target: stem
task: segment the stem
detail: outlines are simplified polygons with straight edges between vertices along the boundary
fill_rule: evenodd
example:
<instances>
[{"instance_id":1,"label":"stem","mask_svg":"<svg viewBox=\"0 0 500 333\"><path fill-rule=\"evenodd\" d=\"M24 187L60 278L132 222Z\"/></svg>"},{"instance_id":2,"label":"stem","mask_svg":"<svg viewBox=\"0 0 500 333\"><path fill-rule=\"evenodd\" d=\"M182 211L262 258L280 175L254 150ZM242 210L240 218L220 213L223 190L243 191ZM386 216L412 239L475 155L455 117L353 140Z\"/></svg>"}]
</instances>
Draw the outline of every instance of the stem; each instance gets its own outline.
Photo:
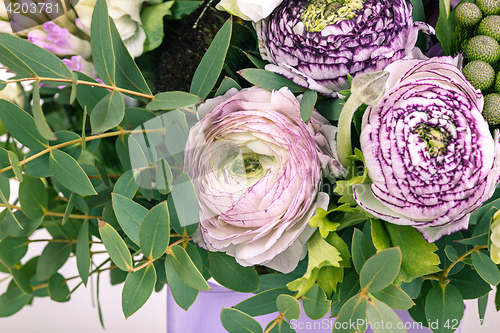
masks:
<instances>
[{"instance_id":1,"label":"stem","mask_svg":"<svg viewBox=\"0 0 500 333\"><path fill-rule=\"evenodd\" d=\"M454 266L459 262L460 262L473 252L478 251L482 249L487 249L488 247L488 245L484 245L482 246L477 246L470 250L465 253L459 257L458 257L457 261L451 263L447 268L442 274L442 278L445 279L446 279L449 273Z\"/></svg>"},{"instance_id":2,"label":"stem","mask_svg":"<svg viewBox=\"0 0 500 333\"><path fill-rule=\"evenodd\" d=\"M0 283L1 283L9 279L10 277L11 279L11 275L10 274L8 275L2 279L0 279Z\"/></svg>"},{"instance_id":3,"label":"stem","mask_svg":"<svg viewBox=\"0 0 500 333\"><path fill-rule=\"evenodd\" d=\"M37 286L33 286L32 289L35 290L36 290L48 287L48 283L44 283L46 284L42 284Z\"/></svg>"},{"instance_id":4,"label":"stem","mask_svg":"<svg viewBox=\"0 0 500 333\"><path fill-rule=\"evenodd\" d=\"M149 260L147 261L143 264L137 267L133 268L132 268L128 271L132 273L138 271L153 263L153 261L149 261Z\"/></svg>"},{"instance_id":5,"label":"stem","mask_svg":"<svg viewBox=\"0 0 500 333\"><path fill-rule=\"evenodd\" d=\"M90 141L98 139L126 134L139 133L165 133L165 129L151 129L149 130L121 130L114 132L110 132L88 137L85 138L85 141ZM19 165L21 166L49 152L55 149L57 149L71 145L76 144L81 144L82 139L76 139L53 146L49 146L44 150L30 157L20 161ZM11 165L0 170L0 173L2 173L11 169L13 169Z\"/></svg>"},{"instance_id":6,"label":"stem","mask_svg":"<svg viewBox=\"0 0 500 333\"><path fill-rule=\"evenodd\" d=\"M84 215L74 214L70 214L68 218L81 219L102 219L102 216ZM45 211L45 215L49 216L64 217L64 213ZM22 211L22 208L18 206L13 205L9 205L9 208L18 210ZM4 204L0 204L0 207L6 207L6 205Z\"/></svg>"},{"instance_id":7,"label":"stem","mask_svg":"<svg viewBox=\"0 0 500 333\"><path fill-rule=\"evenodd\" d=\"M427 280L434 280L441 281L440 277L438 276L440 275L434 274L430 274L428 275L422 276L422 279Z\"/></svg>"},{"instance_id":8,"label":"stem","mask_svg":"<svg viewBox=\"0 0 500 333\"><path fill-rule=\"evenodd\" d=\"M145 98L150 99L150 100L154 98L154 95L141 93L121 88L115 86L111 86L104 84L97 83L79 80L78 79L77 84L87 85L95 87L99 87L113 90L121 92L127 94ZM25 78L13 80L5 81L5 84L21 82L26 81L39 81L56 82L60 82L71 83L74 81L70 79L60 79L50 78L38 77L36 78Z\"/></svg>"},{"instance_id":9,"label":"stem","mask_svg":"<svg viewBox=\"0 0 500 333\"><path fill-rule=\"evenodd\" d=\"M264 333L269 333L274 327L275 326L282 321L283 321L284 315L285 314L280 314L271 325L271 326L268 327Z\"/></svg>"},{"instance_id":10,"label":"stem","mask_svg":"<svg viewBox=\"0 0 500 333\"><path fill-rule=\"evenodd\" d=\"M339 160L348 170L351 174L351 169L355 166L353 162L346 157L353 154L351 143L351 125L352 119L354 114L358 108L362 103L358 96L353 94L348 99L342 109L339 119L338 123L337 146L337 151Z\"/></svg>"}]
</instances>

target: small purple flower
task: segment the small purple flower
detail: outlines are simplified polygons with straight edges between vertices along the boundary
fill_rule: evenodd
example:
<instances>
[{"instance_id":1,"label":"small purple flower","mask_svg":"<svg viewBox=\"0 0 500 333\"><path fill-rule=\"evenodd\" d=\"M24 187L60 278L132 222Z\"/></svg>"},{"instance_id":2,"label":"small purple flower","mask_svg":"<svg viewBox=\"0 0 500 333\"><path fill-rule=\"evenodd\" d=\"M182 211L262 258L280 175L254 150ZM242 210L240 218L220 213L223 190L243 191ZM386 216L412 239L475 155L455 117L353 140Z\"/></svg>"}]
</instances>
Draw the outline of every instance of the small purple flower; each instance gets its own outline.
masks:
<instances>
[{"instance_id":1,"label":"small purple flower","mask_svg":"<svg viewBox=\"0 0 500 333\"><path fill-rule=\"evenodd\" d=\"M71 59L62 59L62 60L71 71L79 71L86 74L91 77L95 79L97 78L97 73L93 64L93 63L86 61L83 57L78 55L79 56L72 56Z\"/></svg>"},{"instance_id":2,"label":"small purple flower","mask_svg":"<svg viewBox=\"0 0 500 333\"><path fill-rule=\"evenodd\" d=\"M79 38L69 32L66 28L62 28L53 22L48 22L43 25L44 31L38 30L33 30L28 33L28 40L33 43L59 56L70 55L80 55L84 58L89 58L91 55L91 46L89 42Z\"/></svg>"}]
</instances>

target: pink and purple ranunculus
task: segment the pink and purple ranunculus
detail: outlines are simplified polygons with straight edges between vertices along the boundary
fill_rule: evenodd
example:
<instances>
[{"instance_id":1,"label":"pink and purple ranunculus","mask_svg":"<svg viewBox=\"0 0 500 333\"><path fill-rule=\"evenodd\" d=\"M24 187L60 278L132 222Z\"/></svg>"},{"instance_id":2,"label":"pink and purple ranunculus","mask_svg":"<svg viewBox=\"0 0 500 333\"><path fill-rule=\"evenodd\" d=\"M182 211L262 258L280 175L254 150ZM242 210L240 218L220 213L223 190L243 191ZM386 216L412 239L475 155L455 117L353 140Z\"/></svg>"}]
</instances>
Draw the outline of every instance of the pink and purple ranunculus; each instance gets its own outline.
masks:
<instances>
[{"instance_id":1,"label":"pink and purple ranunculus","mask_svg":"<svg viewBox=\"0 0 500 333\"><path fill-rule=\"evenodd\" d=\"M332 0L289 0L281 3L270 16L257 23L255 27L257 32L261 56L270 62L266 69L283 75L292 80L298 85L312 89L329 96L336 96L339 91L349 88L347 75L380 71L390 63L403 58L411 52L415 45L419 29L432 30L428 25L413 21L411 8L405 0Z\"/></svg>"},{"instance_id":2,"label":"pink and purple ranunculus","mask_svg":"<svg viewBox=\"0 0 500 333\"><path fill-rule=\"evenodd\" d=\"M314 231L308 224L309 219L315 214L317 206L327 210L329 195L318 191L323 176L337 177L344 171L337 159L335 148L336 128L328 124L316 111L306 124L300 117L300 101L286 88L271 92L261 88L253 87L239 91L233 88L224 95L207 101L198 108L199 121L190 131L186 146L184 168L190 175L197 191L200 210L200 225L193 238L200 246L211 251L222 251L236 258L237 262L244 266L259 264L284 272L291 272L306 254L305 243Z\"/></svg>"},{"instance_id":3,"label":"pink and purple ranunculus","mask_svg":"<svg viewBox=\"0 0 500 333\"><path fill-rule=\"evenodd\" d=\"M493 139L488 126L481 113L483 106L483 96L463 76L457 66L459 58L438 57L425 60L412 59L398 61L385 68L391 74L386 84L386 93L378 104L368 107L363 118L360 142L371 183L356 185L354 193L356 201L371 214L392 223L416 227L430 243L443 236L467 228L471 212L478 208L491 197L500 176L500 148L498 131Z\"/></svg>"}]
</instances>

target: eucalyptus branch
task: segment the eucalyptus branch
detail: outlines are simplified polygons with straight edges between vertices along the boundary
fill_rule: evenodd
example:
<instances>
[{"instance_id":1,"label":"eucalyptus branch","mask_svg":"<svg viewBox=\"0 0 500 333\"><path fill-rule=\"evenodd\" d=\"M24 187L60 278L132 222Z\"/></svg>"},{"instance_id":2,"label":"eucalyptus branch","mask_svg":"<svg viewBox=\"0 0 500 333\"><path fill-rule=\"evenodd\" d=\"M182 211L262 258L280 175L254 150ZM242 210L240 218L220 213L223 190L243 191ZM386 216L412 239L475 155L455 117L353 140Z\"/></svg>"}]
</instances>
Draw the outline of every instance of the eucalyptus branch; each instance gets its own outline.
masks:
<instances>
[{"instance_id":1,"label":"eucalyptus branch","mask_svg":"<svg viewBox=\"0 0 500 333\"><path fill-rule=\"evenodd\" d=\"M70 214L68 218L79 219L102 219L102 216L84 215L74 214ZM64 217L64 213L55 212L49 211L45 211L45 215L49 216ZM17 206L13 205L9 205L9 208L18 210L22 211L22 207ZM0 204L0 207L6 207L6 205L4 204Z\"/></svg>"},{"instance_id":2,"label":"eucalyptus branch","mask_svg":"<svg viewBox=\"0 0 500 333\"><path fill-rule=\"evenodd\" d=\"M171 249L172 247L181 243L186 242L186 243L190 241L191 239L191 237L184 237L176 241L168 246L166 251L167 255L170 254L172 254L172 250Z\"/></svg>"},{"instance_id":3,"label":"eucalyptus branch","mask_svg":"<svg viewBox=\"0 0 500 333\"><path fill-rule=\"evenodd\" d=\"M8 274L7 276L1 279L0 278L0 283L1 283L11 278L12 277L11 274Z\"/></svg>"},{"instance_id":4,"label":"eucalyptus branch","mask_svg":"<svg viewBox=\"0 0 500 333\"><path fill-rule=\"evenodd\" d=\"M140 270L152 264L154 260L149 260L147 261L143 264L137 267L133 268L130 269L129 272L132 273Z\"/></svg>"},{"instance_id":5,"label":"eucalyptus branch","mask_svg":"<svg viewBox=\"0 0 500 333\"><path fill-rule=\"evenodd\" d=\"M434 280L441 281L440 276L436 274L428 274L430 275L426 275L422 276L422 279L427 280Z\"/></svg>"},{"instance_id":6,"label":"eucalyptus branch","mask_svg":"<svg viewBox=\"0 0 500 333\"><path fill-rule=\"evenodd\" d=\"M269 333L274 327L277 324L283 321L284 315L285 314L280 314L268 328L264 333Z\"/></svg>"},{"instance_id":7,"label":"eucalyptus branch","mask_svg":"<svg viewBox=\"0 0 500 333\"><path fill-rule=\"evenodd\" d=\"M48 283L44 283L46 284L43 284L35 286L32 287L33 291L40 289L42 289L48 287Z\"/></svg>"},{"instance_id":8,"label":"eucalyptus branch","mask_svg":"<svg viewBox=\"0 0 500 333\"><path fill-rule=\"evenodd\" d=\"M154 98L154 95L141 93L125 89L114 86L80 80L78 79L77 84L86 85L108 89L117 91L123 93L140 97L146 98L150 100ZM56 82L73 83L73 79L60 79L41 77L34 78L25 78L6 81L3 83L7 84L28 81L35 81Z\"/></svg>"},{"instance_id":9,"label":"eucalyptus branch","mask_svg":"<svg viewBox=\"0 0 500 333\"><path fill-rule=\"evenodd\" d=\"M443 280L446 279L451 270L457 263L462 261L469 255L476 251L478 251L482 249L487 249L488 247L488 245L484 245L482 246L477 246L470 250L465 253L459 257L458 257L457 261L453 262L449 265L445 271L444 270L441 276L442 276Z\"/></svg>"},{"instance_id":10,"label":"eucalyptus branch","mask_svg":"<svg viewBox=\"0 0 500 333\"><path fill-rule=\"evenodd\" d=\"M85 142L90 141L107 137L120 136L118 135L137 133L165 133L165 129L150 129L146 130L121 130L113 132L110 132L92 136L85 137ZM52 146L49 146L45 149L40 152L29 157L20 162L19 165L21 166L49 152L53 150L72 145L77 145L82 143L82 139L77 139L69 141L63 143ZM11 165L0 170L0 173L13 169Z\"/></svg>"}]
</instances>

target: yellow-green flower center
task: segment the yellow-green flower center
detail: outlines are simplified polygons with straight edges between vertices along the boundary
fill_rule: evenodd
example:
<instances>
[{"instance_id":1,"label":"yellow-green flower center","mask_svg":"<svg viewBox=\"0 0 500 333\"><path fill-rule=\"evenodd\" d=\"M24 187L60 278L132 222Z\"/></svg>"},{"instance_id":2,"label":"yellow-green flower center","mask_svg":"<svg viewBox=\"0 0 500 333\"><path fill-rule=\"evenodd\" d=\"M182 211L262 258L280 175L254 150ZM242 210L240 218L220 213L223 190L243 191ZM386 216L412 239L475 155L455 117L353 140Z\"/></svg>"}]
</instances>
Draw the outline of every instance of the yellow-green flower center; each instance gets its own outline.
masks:
<instances>
[{"instance_id":1,"label":"yellow-green flower center","mask_svg":"<svg viewBox=\"0 0 500 333\"><path fill-rule=\"evenodd\" d=\"M318 32L328 25L330 25L342 20L348 20L354 18L357 11L363 8L364 0L309 0L306 8L302 16L302 21L307 32Z\"/></svg>"},{"instance_id":2,"label":"yellow-green flower center","mask_svg":"<svg viewBox=\"0 0 500 333\"><path fill-rule=\"evenodd\" d=\"M432 157L436 157L442 155L446 153L446 149L450 141L450 134L442 129L437 127L430 126L428 127L422 124L415 131L426 144L427 150Z\"/></svg>"},{"instance_id":3,"label":"yellow-green flower center","mask_svg":"<svg viewBox=\"0 0 500 333\"><path fill-rule=\"evenodd\" d=\"M249 153L245 153L241 154L241 158L235 158L231 164L230 169L233 174L239 177L244 178L256 178L261 179L266 173L263 168L259 160L259 155L253 152Z\"/></svg>"}]
</instances>

